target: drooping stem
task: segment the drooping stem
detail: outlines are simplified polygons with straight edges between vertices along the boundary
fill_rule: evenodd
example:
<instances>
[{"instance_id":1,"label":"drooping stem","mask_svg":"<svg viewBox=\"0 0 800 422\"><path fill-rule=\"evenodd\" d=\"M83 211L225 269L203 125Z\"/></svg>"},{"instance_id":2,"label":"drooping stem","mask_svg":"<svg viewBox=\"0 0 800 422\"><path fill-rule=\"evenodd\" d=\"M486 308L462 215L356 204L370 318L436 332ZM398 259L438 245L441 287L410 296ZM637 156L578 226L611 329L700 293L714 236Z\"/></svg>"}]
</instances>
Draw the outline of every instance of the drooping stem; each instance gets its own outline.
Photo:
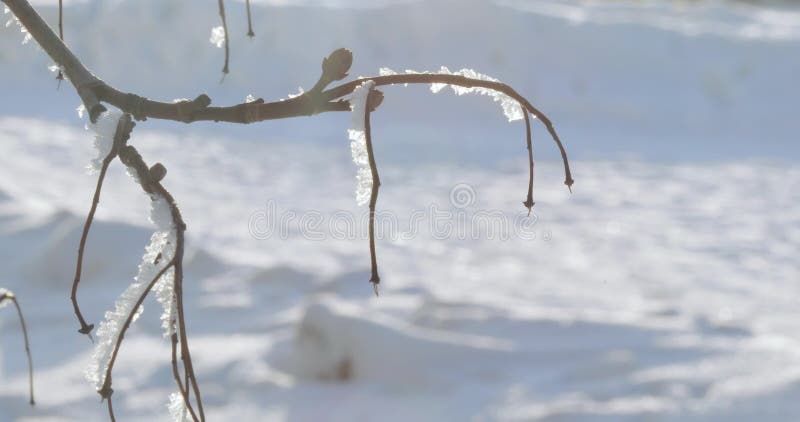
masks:
<instances>
[{"instance_id":1,"label":"drooping stem","mask_svg":"<svg viewBox=\"0 0 800 422\"><path fill-rule=\"evenodd\" d=\"M364 120L365 136L365 141L372 181L371 193L369 205L369 242L371 265L371 276L370 281L373 285L376 296L378 295L378 285L380 281L377 262L375 243L375 208L381 183L375 159L371 137L371 130L370 117L372 109L373 90L371 87L367 95Z\"/></svg>"},{"instance_id":2,"label":"drooping stem","mask_svg":"<svg viewBox=\"0 0 800 422\"><path fill-rule=\"evenodd\" d=\"M189 393L184 383L181 379L180 373L177 361L177 349L179 341L177 332L171 335L171 347L172 351L171 356L172 356L171 361L173 373L173 377L175 380L178 387L179 391L182 396L187 409L194 422L199 420L193 408L190 404L190 400Z\"/></svg>"},{"instance_id":3,"label":"drooping stem","mask_svg":"<svg viewBox=\"0 0 800 422\"><path fill-rule=\"evenodd\" d=\"M59 32L59 37L62 43L64 39L63 30L63 0L59 0L58 24ZM64 78L60 64L57 64L59 69L56 78L58 81L58 88L60 88L61 83Z\"/></svg>"},{"instance_id":4,"label":"drooping stem","mask_svg":"<svg viewBox=\"0 0 800 422\"><path fill-rule=\"evenodd\" d=\"M184 241L183 240L183 230L179 229L177 233L177 243L175 255L177 260L175 269L174 280L174 289L177 302L177 308L178 314L177 321L178 325L177 328L180 339L181 357L184 366L185 384L187 391L185 398L187 408L191 409L191 405L188 395L188 390L190 386L197 403L197 410L199 414L199 421L204 422L205 418L202 400L193 365L187 336L183 302L183 271L182 262ZM179 213L177 207L173 207L173 213Z\"/></svg>"},{"instance_id":5,"label":"drooping stem","mask_svg":"<svg viewBox=\"0 0 800 422\"><path fill-rule=\"evenodd\" d=\"M532 137L529 113L525 110L523 112L526 128L526 141L529 158L529 181L526 201L523 203L528 210L528 215L530 215L532 208L535 204L532 194L533 194L534 170L534 160L532 144Z\"/></svg>"},{"instance_id":6,"label":"drooping stem","mask_svg":"<svg viewBox=\"0 0 800 422\"><path fill-rule=\"evenodd\" d=\"M250 4L250 0L246 0L246 9L247 13L248 29L247 36L251 38L255 37L255 34L252 27L251 8Z\"/></svg>"},{"instance_id":7,"label":"drooping stem","mask_svg":"<svg viewBox=\"0 0 800 422\"><path fill-rule=\"evenodd\" d=\"M24 344L27 357L29 374L29 402L31 406L35 405L34 392L34 372L28 334L26 322L23 313L15 295L9 292L0 294L0 303L6 300L11 301L15 306L20 323L23 334Z\"/></svg>"},{"instance_id":8,"label":"drooping stem","mask_svg":"<svg viewBox=\"0 0 800 422\"><path fill-rule=\"evenodd\" d=\"M76 267L71 293L71 299L76 316L81 326L79 332L86 335L91 339L91 332L95 324L87 324L80 310L77 299L77 293L78 287L81 277L84 252L87 239L99 201L104 179L110 164L117 155L121 143L124 137L119 133L115 133L113 144L111 149L104 159L103 159L91 205L88 215L85 221L81 237L79 243ZM125 129L118 125L117 132Z\"/></svg>"},{"instance_id":9,"label":"drooping stem","mask_svg":"<svg viewBox=\"0 0 800 422\"><path fill-rule=\"evenodd\" d=\"M224 33L224 39L225 59L224 66L222 70L223 74L223 77L229 73L229 57L230 53L229 46L229 37L225 11L224 0L218 0L219 13L221 20Z\"/></svg>"},{"instance_id":10,"label":"drooping stem","mask_svg":"<svg viewBox=\"0 0 800 422\"><path fill-rule=\"evenodd\" d=\"M105 400L107 401L107 407L109 415L111 422L116 422L115 416L113 408L112 397L110 394Z\"/></svg>"},{"instance_id":11,"label":"drooping stem","mask_svg":"<svg viewBox=\"0 0 800 422\"><path fill-rule=\"evenodd\" d=\"M560 151L565 173L565 179L564 184L570 188L574 183L571 172L566 151L550 119L511 87L501 82L468 78L460 75L428 73L421 74L417 73L408 73L374 77L360 78L329 89L322 93L322 100L330 101L349 94L357 87L367 80L372 80L376 86L400 84L443 84L454 85L468 88L479 87L491 89L503 93L520 103L525 110L532 114L543 123Z\"/></svg>"}]
</instances>

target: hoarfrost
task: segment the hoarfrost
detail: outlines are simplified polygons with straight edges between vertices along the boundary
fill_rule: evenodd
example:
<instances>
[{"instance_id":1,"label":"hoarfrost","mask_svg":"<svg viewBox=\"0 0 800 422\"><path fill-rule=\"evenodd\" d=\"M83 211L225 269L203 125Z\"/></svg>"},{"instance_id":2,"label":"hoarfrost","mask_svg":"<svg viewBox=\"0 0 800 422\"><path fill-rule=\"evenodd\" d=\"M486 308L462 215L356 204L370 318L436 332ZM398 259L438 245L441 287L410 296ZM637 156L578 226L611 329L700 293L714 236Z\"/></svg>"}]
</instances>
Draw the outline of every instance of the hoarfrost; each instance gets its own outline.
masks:
<instances>
[{"instance_id":1,"label":"hoarfrost","mask_svg":"<svg viewBox=\"0 0 800 422\"><path fill-rule=\"evenodd\" d=\"M191 419L191 415L189 413L185 403L184 397L179 393L170 393L170 400L168 405L168 409L173 421L176 422L183 422L187 421Z\"/></svg>"},{"instance_id":2,"label":"hoarfrost","mask_svg":"<svg viewBox=\"0 0 800 422\"><path fill-rule=\"evenodd\" d=\"M521 120L524 116L522 107L518 101L501 92L492 89L481 87L464 87L442 83L433 83L430 87L432 93L438 93L447 86L450 86L457 95L474 94L483 95L492 97L493 101L500 103L504 114L509 121ZM478 72L471 69L463 69L453 72L443 65L439 71L435 73L462 76L473 79L495 82L500 82L499 80ZM378 73L382 76L389 76L399 74L388 68L380 68ZM435 72L419 72L411 70L406 70L407 74L433 73Z\"/></svg>"},{"instance_id":3,"label":"hoarfrost","mask_svg":"<svg viewBox=\"0 0 800 422\"><path fill-rule=\"evenodd\" d=\"M225 38L225 31L222 26L212 27L210 38L209 41L213 44L218 48L222 48L224 44Z\"/></svg>"},{"instance_id":4,"label":"hoarfrost","mask_svg":"<svg viewBox=\"0 0 800 422\"><path fill-rule=\"evenodd\" d=\"M154 233L149 244L146 248L138 273L134 280L116 301L114 309L106 312L105 319L100 325L97 331L97 339L91 361L86 371L86 377L99 391L105 382L105 375L109 365L112 352L128 317L139 298L146 290L149 283L164 266L168 265L175 249L175 240L174 231L165 231L161 230ZM136 320L142 311L142 306L136 309L132 321Z\"/></svg>"},{"instance_id":5,"label":"hoarfrost","mask_svg":"<svg viewBox=\"0 0 800 422\"><path fill-rule=\"evenodd\" d=\"M9 290L4 288L0 288L0 297L3 297L10 298L14 296L12 292ZM0 308L2 308L8 305L11 301L9 300L2 300L4 301L0 301Z\"/></svg>"},{"instance_id":6,"label":"hoarfrost","mask_svg":"<svg viewBox=\"0 0 800 422\"><path fill-rule=\"evenodd\" d=\"M100 170L103 161L108 154L112 149L117 126L123 112L114 110L103 112L98 118L96 123L87 125L95 133L94 142L94 146L97 152L96 157L90 161L88 168L91 175ZM84 109L82 104L78 109L79 115L82 116Z\"/></svg>"},{"instance_id":7,"label":"hoarfrost","mask_svg":"<svg viewBox=\"0 0 800 422\"><path fill-rule=\"evenodd\" d=\"M365 128L365 110L366 112L368 94L374 85L374 81L368 80L363 83L353 91L350 100L352 122L351 127L348 131L348 135L350 142L352 158L357 167L356 201L359 206L364 205L369 201L373 184L372 175L369 166Z\"/></svg>"}]
</instances>

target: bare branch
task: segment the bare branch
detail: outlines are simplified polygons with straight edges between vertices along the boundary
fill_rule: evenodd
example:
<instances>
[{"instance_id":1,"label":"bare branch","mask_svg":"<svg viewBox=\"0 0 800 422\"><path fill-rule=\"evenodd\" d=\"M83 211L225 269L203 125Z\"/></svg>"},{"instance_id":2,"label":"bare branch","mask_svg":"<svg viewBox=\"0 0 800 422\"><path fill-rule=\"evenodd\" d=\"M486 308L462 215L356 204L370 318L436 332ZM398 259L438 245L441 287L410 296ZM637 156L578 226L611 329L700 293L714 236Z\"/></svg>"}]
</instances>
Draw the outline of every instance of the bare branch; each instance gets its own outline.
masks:
<instances>
[{"instance_id":1,"label":"bare branch","mask_svg":"<svg viewBox=\"0 0 800 422\"><path fill-rule=\"evenodd\" d=\"M222 68L223 77L229 73L229 57L230 53L229 46L229 36L226 17L225 11L224 0L218 0L219 13L221 20L224 34L224 38L225 60L223 70Z\"/></svg>"},{"instance_id":2,"label":"bare branch","mask_svg":"<svg viewBox=\"0 0 800 422\"><path fill-rule=\"evenodd\" d=\"M384 76L360 78L330 89L323 92L322 96L323 100L330 101L347 95L360 85L367 80L373 80L376 86L381 86L399 84L446 84L470 88L475 87L481 87L491 89L505 94L519 102L526 110L535 116L544 124L560 151L565 171L565 183L570 189L574 182L569 165L566 151L550 119L511 87L505 83L470 78L459 75L428 73L409 73Z\"/></svg>"},{"instance_id":3,"label":"bare branch","mask_svg":"<svg viewBox=\"0 0 800 422\"><path fill-rule=\"evenodd\" d=\"M373 80L376 86L396 84L422 84L441 83L466 87L483 87L501 92L513 98L543 123L558 147L561 154L565 172L565 184L571 189L573 181L565 149L549 118L508 85L500 82L473 79L458 75L440 74L403 74L363 78L348 82L321 93L317 92L336 78L329 81L325 71L313 89L304 95L276 102L252 104L244 103L227 107L207 107L211 100L203 94L196 98L209 99L198 103L199 107L188 114L176 104L149 100L137 94L124 93L112 87L90 73L61 40L57 37L26 0L3 0L33 37L53 59L62 66L83 100L93 122L105 108L98 101L104 101L132 114L139 120L154 118L189 122L207 120L243 123L312 115L330 111L349 111L349 106L340 99L349 94L366 80ZM219 0L220 14L224 17L224 4ZM323 71L327 64L323 60Z\"/></svg>"},{"instance_id":4,"label":"bare branch","mask_svg":"<svg viewBox=\"0 0 800 422\"><path fill-rule=\"evenodd\" d=\"M90 229L100 198L102 187L107 170L110 164L117 155L120 147L123 145L127 138L125 134L120 131L126 130L125 126L118 125L113 140L112 147L107 156L103 159L90 209L84 225L78 249L78 254L75 273L72 286L71 295L71 299L76 316L81 326L78 332L87 335L92 340L91 333L95 324L87 324L80 310L77 299L77 291L81 276L84 252L86 243Z\"/></svg>"},{"instance_id":5,"label":"bare branch","mask_svg":"<svg viewBox=\"0 0 800 422\"><path fill-rule=\"evenodd\" d=\"M59 39L63 42L64 38L63 29L63 0L59 0L58 24L59 32ZM64 79L63 73L61 67L59 66L58 74L57 74L56 78L58 81L58 88L60 88L61 83Z\"/></svg>"},{"instance_id":6,"label":"bare branch","mask_svg":"<svg viewBox=\"0 0 800 422\"><path fill-rule=\"evenodd\" d=\"M56 64L62 66L66 75L77 91L88 111L91 121L94 122L101 112L106 110L95 93L95 88L103 83L87 69L56 35L41 17L26 0L3 0L9 8L25 27L37 42L48 54Z\"/></svg>"},{"instance_id":7,"label":"bare branch","mask_svg":"<svg viewBox=\"0 0 800 422\"><path fill-rule=\"evenodd\" d=\"M248 25L248 29L247 36L251 38L255 37L255 33L254 33L252 25L251 12L250 0L246 0L246 8Z\"/></svg>"},{"instance_id":8,"label":"bare branch","mask_svg":"<svg viewBox=\"0 0 800 422\"><path fill-rule=\"evenodd\" d=\"M365 136L368 159L372 180L372 184L371 195L369 205L369 241L371 264L371 276L370 281L373 285L376 296L378 295L378 285L380 281L378 270L375 246L375 232L374 228L375 212L375 208L377 201L378 193L381 183L374 155L373 147L371 139L371 128L370 119L371 113L382 100L382 93L375 91L370 87L367 95L365 111Z\"/></svg>"},{"instance_id":9,"label":"bare branch","mask_svg":"<svg viewBox=\"0 0 800 422\"><path fill-rule=\"evenodd\" d=\"M29 373L29 402L31 406L35 405L34 392L34 387L33 383L34 373L31 353L26 322L20 306L15 295L7 290L0 294L0 303L6 300L12 301L16 309L23 334L25 350L27 357Z\"/></svg>"},{"instance_id":10,"label":"bare branch","mask_svg":"<svg viewBox=\"0 0 800 422\"><path fill-rule=\"evenodd\" d=\"M532 194L533 194L534 168L534 161L532 145L532 140L530 118L527 110L523 112L526 128L526 143L529 155L529 183L526 201L522 203L528 210L528 215L530 215L532 208L535 204Z\"/></svg>"}]
</instances>

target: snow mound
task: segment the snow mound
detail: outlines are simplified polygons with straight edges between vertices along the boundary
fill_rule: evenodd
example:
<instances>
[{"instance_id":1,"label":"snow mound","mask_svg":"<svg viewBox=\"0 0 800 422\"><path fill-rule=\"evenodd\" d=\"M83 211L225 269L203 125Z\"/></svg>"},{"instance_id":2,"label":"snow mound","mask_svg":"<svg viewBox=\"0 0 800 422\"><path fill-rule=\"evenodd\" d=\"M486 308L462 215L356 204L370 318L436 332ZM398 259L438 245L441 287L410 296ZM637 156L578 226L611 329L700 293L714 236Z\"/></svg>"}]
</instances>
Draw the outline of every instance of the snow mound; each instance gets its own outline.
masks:
<instances>
[{"instance_id":1,"label":"snow mound","mask_svg":"<svg viewBox=\"0 0 800 422\"><path fill-rule=\"evenodd\" d=\"M298 376L327 380L347 381L355 378L377 380L395 385L429 385L437 375L443 376L446 368L459 367L467 372L479 362L484 366L488 360L497 360L511 352L513 348L508 342L482 336L466 335L418 327L385 315L380 315L359 306L328 297L317 301L308 306L298 326L294 341L293 370Z\"/></svg>"}]
</instances>

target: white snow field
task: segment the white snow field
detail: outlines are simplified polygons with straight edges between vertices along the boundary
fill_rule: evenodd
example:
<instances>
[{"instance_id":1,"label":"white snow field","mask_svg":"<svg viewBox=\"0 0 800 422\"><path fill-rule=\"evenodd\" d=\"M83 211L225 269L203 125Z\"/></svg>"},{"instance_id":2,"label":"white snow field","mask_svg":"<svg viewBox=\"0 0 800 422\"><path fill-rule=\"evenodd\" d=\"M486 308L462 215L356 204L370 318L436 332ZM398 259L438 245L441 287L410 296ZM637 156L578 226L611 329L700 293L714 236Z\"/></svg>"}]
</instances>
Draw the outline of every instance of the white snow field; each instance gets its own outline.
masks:
<instances>
[{"instance_id":1,"label":"white snow field","mask_svg":"<svg viewBox=\"0 0 800 422\"><path fill-rule=\"evenodd\" d=\"M196 95L202 86L218 105L241 101L249 94L273 101L314 83L322 56L343 45L355 50L353 76L377 73L383 65L397 70L471 67L508 82L554 119L572 159L574 194L567 191L555 148L538 122L534 122L534 148L537 157L533 216L525 218L528 170L522 122L508 122L492 98L429 93L428 87L385 87L386 99L372 118L373 140L381 177L377 250L382 281L378 298L371 287L365 207L356 205L356 174L347 133L351 115L342 113L244 126L141 121L130 138L148 163L162 162L168 170L164 184L175 195L187 223L185 298L190 343L209 421L800 421L800 176L796 101L800 96L800 10L781 2L764 5L730 2L407 1L254 1L256 40L244 39L243 4L228 1L233 40L231 74L219 85L222 53L207 41L210 28L218 25L215 2L145 2L67 2L66 37L89 67L114 85L165 100ZM13 27L0 30L0 285L16 293L27 319L36 373L36 407L27 405L27 365L18 321L11 307L0 309L0 421L107 421L106 409L85 374L94 346L79 333L69 298L79 236L96 181L86 168L96 156L92 135L74 113L79 101L70 86L56 91L48 60ZM150 202L117 161L111 167L88 242L79 299L87 319L97 325L132 281L154 228L148 220ZM114 375L114 403L118 421L169 421L169 396L174 392L168 339L163 339L159 304L153 296L125 339ZM40 1L45 17L54 17L53 2Z\"/></svg>"}]
</instances>

